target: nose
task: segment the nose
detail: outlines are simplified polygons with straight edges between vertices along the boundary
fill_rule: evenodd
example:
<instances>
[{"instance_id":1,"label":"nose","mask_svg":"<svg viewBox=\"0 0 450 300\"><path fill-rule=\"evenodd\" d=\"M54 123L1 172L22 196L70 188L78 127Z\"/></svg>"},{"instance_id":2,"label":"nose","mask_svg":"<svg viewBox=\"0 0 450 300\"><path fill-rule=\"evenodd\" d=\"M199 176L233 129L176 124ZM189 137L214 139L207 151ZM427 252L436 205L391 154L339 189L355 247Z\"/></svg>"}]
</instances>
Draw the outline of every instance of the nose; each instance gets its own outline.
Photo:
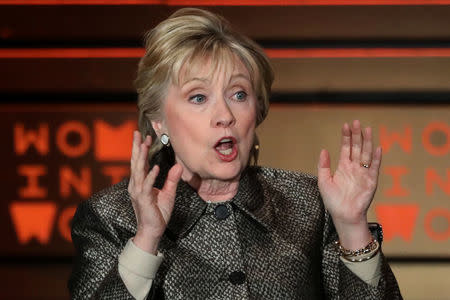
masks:
<instances>
[{"instance_id":1,"label":"nose","mask_svg":"<svg viewBox=\"0 0 450 300\"><path fill-rule=\"evenodd\" d=\"M213 127L221 127L226 128L231 126L235 124L236 121L231 109L230 109L229 105L226 100L222 98L217 101L214 106L214 112L213 117L211 121Z\"/></svg>"}]
</instances>

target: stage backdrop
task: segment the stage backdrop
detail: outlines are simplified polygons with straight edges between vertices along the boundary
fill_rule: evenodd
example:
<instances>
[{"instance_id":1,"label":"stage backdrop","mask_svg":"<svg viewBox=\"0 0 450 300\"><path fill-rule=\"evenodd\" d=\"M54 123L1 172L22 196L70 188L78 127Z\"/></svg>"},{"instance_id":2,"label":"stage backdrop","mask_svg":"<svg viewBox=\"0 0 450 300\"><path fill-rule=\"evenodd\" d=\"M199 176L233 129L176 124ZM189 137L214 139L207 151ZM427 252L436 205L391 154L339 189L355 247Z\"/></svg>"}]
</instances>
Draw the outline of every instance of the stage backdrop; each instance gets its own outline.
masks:
<instances>
[{"instance_id":1,"label":"stage backdrop","mask_svg":"<svg viewBox=\"0 0 450 300\"><path fill-rule=\"evenodd\" d=\"M384 251L389 257L437 257L450 258L450 106L344 106L282 105L271 106L268 118L258 129L261 142L260 165L316 174L316 166L320 150L324 148L330 150L334 167L339 153L340 129L343 123L357 118L366 126L373 126L376 143L382 145L384 154L378 190L370 211L370 219L382 224L385 236ZM85 200L92 194L119 181L129 174L129 162L132 138L132 132L136 127L136 105L109 105L42 105L0 106L0 123L4 144L0 151L3 162L3 171L0 180L5 187L1 210L1 233L4 239L0 255L7 256L71 256L73 252L70 234L70 222L78 203Z\"/></svg>"}]
</instances>

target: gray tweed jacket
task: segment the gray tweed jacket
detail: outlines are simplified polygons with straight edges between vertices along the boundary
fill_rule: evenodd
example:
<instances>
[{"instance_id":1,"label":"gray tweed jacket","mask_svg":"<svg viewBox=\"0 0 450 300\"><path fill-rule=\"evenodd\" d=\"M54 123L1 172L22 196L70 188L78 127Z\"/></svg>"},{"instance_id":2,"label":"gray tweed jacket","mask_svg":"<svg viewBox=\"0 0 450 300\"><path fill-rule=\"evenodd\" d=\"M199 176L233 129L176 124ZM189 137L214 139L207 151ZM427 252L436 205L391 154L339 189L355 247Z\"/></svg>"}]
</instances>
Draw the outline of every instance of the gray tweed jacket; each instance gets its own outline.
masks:
<instances>
[{"instance_id":1,"label":"gray tweed jacket","mask_svg":"<svg viewBox=\"0 0 450 300\"><path fill-rule=\"evenodd\" d=\"M221 204L204 202L186 182L179 182L172 218L158 248L165 258L157 273L148 298L155 299L402 299L395 277L382 254L382 276L377 287L368 285L348 269L340 260L333 243L337 237L332 221L321 200L315 177L299 173L260 167L250 167L242 174L238 194L229 201ZM118 273L118 257L126 243L136 232L136 220L127 190L128 180L123 181L99 193L79 205L72 222L72 237L76 252L76 259L68 286L73 299L132 299Z\"/></svg>"}]
</instances>

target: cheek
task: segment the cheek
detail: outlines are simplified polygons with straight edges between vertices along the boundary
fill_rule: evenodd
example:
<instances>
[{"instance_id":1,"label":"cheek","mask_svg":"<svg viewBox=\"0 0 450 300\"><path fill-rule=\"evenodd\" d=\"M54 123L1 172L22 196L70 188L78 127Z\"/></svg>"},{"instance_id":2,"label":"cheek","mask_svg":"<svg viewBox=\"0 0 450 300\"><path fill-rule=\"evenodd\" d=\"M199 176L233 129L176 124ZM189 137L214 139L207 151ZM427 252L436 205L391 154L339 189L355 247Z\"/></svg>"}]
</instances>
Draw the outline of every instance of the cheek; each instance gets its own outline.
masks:
<instances>
[{"instance_id":1,"label":"cheek","mask_svg":"<svg viewBox=\"0 0 450 300\"><path fill-rule=\"evenodd\" d=\"M255 107L250 107L250 109L242 113L240 120L241 120L241 124L242 130L249 134L253 134L255 130L256 124L256 111Z\"/></svg>"},{"instance_id":2,"label":"cheek","mask_svg":"<svg viewBox=\"0 0 450 300\"><path fill-rule=\"evenodd\" d=\"M181 111L174 110L170 111L167 111L166 115L167 119L167 127L172 141L172 145L175 151L179 153L188 152L199 142L201 141L205 131L203 130L204 126L201 116L191 114Z\"/></svg>"},{"instance_id":3,"label":"cheek","mask_svg":"<svg viewBox=\"0 0 450 300\"><path fill-rule=\"evenodd\" d=\"M165 123L167 132L171 140L171 143L175 151L178 145L185 142L179 139L182 138L186 135L184 134L185 126L183 126L184 121L181 114L179 113L174 105L167 105L165 112Z\"/></svg>"},{"instance_id":4,"label":"cheek","mask_svg":"<svg viewBox=\"0 0 450 300\"><path fill-rule=\"evenodd\" d=\"M255 133L256 123L256 115L254 112L253 114L246 112L247 113L243 113L240 119L241 121L239 125L240 134L242 138L243 138L245 142L241 144L246 147L245 151L249 151L249 150L253 145L253 141Z\"/></svg>"},{"instance_id":5,"label":"cheek","mask_svg":"<svg viewBox=\"0 0 450 300\"><path fill-rule=\"evenodd\" d=\"M184 115L178 106L180 106L176 104L172 101L167 104L165 112L166 116L166 126L170 136L174 138L178 136L183 136L183 131L186 130L186 126L189 126L190 123L186 120L185 121L186 115L185 113Z\"/></svg>"}]
</instances>

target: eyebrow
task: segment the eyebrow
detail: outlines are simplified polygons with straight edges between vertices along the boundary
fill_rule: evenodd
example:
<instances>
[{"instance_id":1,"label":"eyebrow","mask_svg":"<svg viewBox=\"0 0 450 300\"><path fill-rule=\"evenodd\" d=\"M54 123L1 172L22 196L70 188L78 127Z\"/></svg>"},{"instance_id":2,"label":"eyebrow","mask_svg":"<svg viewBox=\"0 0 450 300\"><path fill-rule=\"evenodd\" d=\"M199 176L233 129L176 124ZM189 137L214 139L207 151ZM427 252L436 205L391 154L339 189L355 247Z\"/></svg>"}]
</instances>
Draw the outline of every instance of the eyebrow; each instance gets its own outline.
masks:
<instances>
[{"instance_id":1,"label":"eyebrow","mask_svg":"<svg viewBox=\"0 0 450 300\"><path fill-rule=\"evenodd\" d=\"M242 73L237 73L239 74L232 75L230 79L230 83L231 82L235 79L242 78L250 82L251 82L250 78L244 74Z\"/></svg>"},{"instance_id":2,"label":"eyebrow","mask_svg":"<svg viewBox=\"0 0 450 300\"><path fill-rule=\"evenodd\" d=\"M183 82L181 87L183 87L188 84L194 81L206 82L210 81L206 78L192 77L194 78L191 78Z\"/></svg>"},{"instance_id":3,"label":"eyebrow","mask_svg":"<svg viewBox=\"0 0 450 300\"><path fill-rule=\"evenodd\" d=\"M183 83L182 82L181 88L183 88L187 85L193 82L198 81L202 82L203 83L208 83L211 81L207 78L199 77L192 77L194 78L189 78L188 80ZM251 81L249 77L242 73L238 73L231 76L229 82L232 82L237 79L241 78L246 80L251 83Z\"/></svg>"}]
</instances>

